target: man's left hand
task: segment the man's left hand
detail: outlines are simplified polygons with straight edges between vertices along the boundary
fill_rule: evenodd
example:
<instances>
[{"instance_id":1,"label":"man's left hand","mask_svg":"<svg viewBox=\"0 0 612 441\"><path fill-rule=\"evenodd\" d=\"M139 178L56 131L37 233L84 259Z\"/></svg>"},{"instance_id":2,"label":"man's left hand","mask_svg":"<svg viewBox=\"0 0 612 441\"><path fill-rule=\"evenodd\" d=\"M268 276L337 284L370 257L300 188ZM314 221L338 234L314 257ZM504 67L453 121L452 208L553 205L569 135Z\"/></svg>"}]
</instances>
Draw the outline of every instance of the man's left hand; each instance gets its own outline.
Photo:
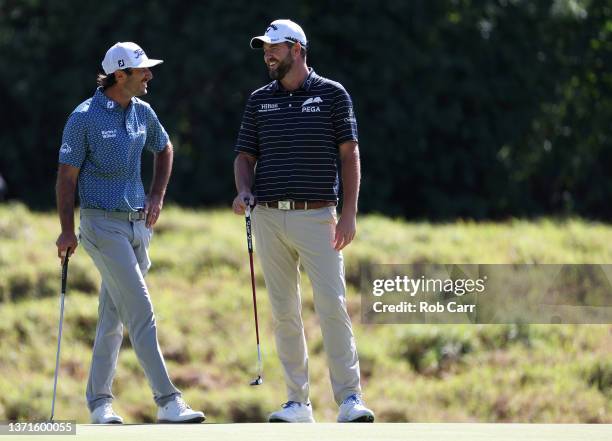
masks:
<instances>
[{"instance_id":1,"label":"man's left hand","mask_svg":"<svg viewBox=\"0 0 612 441\"><path fill-rule=\"evenodd\" d=\"M334 242L333 243L334 248L338 251L342 250L345 247L352 242L356 234L356 215L344 214L344 212L341 216L339 221L336 226Z\"/></svg>"},{"instance_id":2,"label":"man's left hand","mask_svg":"<svg viewBox=\"0 0 612 441\"><path fill-rule=\"evenodd\" d=\"M157 221L161 212L163 204L163 197L159 195L155 194L151 194L147 196L145 204L146 226L147 228L151 228Z\"/></svg>"}]
</instances>

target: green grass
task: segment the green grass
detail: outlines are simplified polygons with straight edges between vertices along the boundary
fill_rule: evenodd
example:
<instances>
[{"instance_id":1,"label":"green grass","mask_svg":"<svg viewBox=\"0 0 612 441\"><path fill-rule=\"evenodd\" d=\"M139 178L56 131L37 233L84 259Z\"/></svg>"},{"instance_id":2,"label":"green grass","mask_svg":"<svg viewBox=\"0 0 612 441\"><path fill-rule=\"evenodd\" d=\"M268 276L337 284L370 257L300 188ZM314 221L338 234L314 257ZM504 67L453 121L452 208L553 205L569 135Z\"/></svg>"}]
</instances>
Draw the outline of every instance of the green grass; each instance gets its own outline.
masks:
<instances>
[{"instance_id":1,"label":"green grass","mask_svg":"<svg viewBox=\"0 0 612 441\"><path fill-rule=\"evenodd\" d=\"M352 315L360 356L365 397L382 422L612 422L612 325L361 325L357 284L360 266L381 263L612 263L612 226L577 219L525 221L513 220L502 223L457 222L441 224L413 223L372 215L359 218L357 240L345 250L349 311ZM224 210L197 211L167 207L157 225L150 252L153 264L147 279L155 307L160 341L171 375L193 407L204 409L212 422L260 422L285 399L281 368L276 358L270 316L261 270L257 264L258 303L265 368L265 384L257 389L247 386L255 371L256 352L248 265L243 219ZM20 204L0 205L0 412L0 420L43 419L49 417L59 312L59 265L54 244L59 228L55 213L32 213ZM97 316L98 273L87 254L79 247L70 265L56 418L88 422L84 395ZM151 422L155 416L155 407L145 378L126 337L121 353L114 388L116 410L130 422ZM303 276L304 319L310 354L311 396L317 421L335 421L337 409L332 398L320 331L314 310L308 277Z\"/></svg>"},{"instance_id":2,"label":"green grass","mask_svg":"<svg viewBox=\"0 0 612 441\"><path fill-rule=\"evenodd\" d=\"M536 441L609 441L612 436L612 425L540 424L400 424L353 425L324 423L320 424L210 424L188 425L125 425L121 426L85 425L77 425L76 435L54 435L52 440L71 441L105 441L109 439L119 439L123 441L165 441L171 439L179 439L183 441L198 441L204 439L231 441L253 440L282 441L289 439L293 441L309 441L315 439L319 441L369 441L373 440L400 441L410 440L429 441L444 439L451 439L455 441L513 441L526 439ZM26 436L21 435L18 440L41 440L39 435Z\"/></svg>"}]
</instances>

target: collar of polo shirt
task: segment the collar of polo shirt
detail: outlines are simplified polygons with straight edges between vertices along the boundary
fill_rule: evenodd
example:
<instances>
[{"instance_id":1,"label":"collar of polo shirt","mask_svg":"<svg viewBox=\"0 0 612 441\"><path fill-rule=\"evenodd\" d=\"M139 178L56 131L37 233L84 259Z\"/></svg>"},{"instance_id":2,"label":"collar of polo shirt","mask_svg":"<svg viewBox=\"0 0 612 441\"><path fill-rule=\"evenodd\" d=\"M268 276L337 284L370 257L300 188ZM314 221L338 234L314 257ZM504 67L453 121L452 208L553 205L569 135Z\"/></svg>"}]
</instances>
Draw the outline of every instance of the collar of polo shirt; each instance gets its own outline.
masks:
<instances>
[{"instance_id":1,"label":"collar of polo shirt","mask_svg":"<svg viewBox=\"0 0 612 441\"><path fill-rule=\"evenodd\" d=\"M304 81L298 90L309 91L314 80L317 76L312 67L308 68L309 73ZM274 93L287 91L282 87L282 85L279 80L275 80L272 85L272 90Z\"/></svg>"},{"instance_id":2,"label":"collar of polo shirt","mask_svg":"<svg viewBox=\"0 0 612 441\"><path fill-rule=\"evenodd\" d=\"M93 102L96 104L110 112L114 112L122 109L120 105L116 102L105 95L103 91L102 87L98 87L94 96ZM135 101L135 97L131 97L131 103L133 104Z\"/></svg>"}]
</instances>

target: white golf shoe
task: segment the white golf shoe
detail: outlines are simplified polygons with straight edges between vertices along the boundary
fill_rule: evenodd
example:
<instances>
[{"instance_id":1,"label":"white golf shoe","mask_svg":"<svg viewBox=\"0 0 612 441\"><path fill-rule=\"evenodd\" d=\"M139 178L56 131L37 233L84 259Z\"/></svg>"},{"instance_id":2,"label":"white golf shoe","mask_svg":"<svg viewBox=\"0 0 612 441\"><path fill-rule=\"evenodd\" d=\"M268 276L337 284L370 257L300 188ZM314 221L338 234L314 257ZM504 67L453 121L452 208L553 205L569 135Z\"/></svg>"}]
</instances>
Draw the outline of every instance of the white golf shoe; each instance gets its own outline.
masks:
<instances>
[{"instance_id":1,"label":"white golf shoe","mask_svg":"<svg viewBox=\"0 0 612 441\"><path fill-rule=\"evenodd\" d=\"M115 413L112 407L111 403L105 403L95 408L91 413L91 422L94 424L123 424L123 419Z\"/></svg>"},{"instance_id":2,"label":"white golf shoe","mask_svg":"<svg viewBox=\"0 0 612 441\"><path fill-rule=\"evenodd\" d=\"M192 410L179 395L164 405L158 407L157 418L157 423L200 423L205 420L205 416L203 412Z\"/></svg>"},{"instance_id":3,"label":"white golf shoe","mask_svg":"<svg viewBox=\"0 0 612 441\"><path fill-rule=\"evenodd\" d=\"M288 401L281 406L281 409L269 415L268 420L270 422L300 423L315 423L313 416L311 403L301 403L293 401Z\"/></svg>"},{"instance_id":4,"label":"white golf shoe","mask_svg":"<svg viewBox=\"0 0 612 441\"><path fill-rule=\"evenodd\" d=\"M375 417L373 411L367 408L359 395L353 394L346 398L341 404L337 420L339 422L365 422L370 423L374 421Z\"/></svg>"}]
</instances>

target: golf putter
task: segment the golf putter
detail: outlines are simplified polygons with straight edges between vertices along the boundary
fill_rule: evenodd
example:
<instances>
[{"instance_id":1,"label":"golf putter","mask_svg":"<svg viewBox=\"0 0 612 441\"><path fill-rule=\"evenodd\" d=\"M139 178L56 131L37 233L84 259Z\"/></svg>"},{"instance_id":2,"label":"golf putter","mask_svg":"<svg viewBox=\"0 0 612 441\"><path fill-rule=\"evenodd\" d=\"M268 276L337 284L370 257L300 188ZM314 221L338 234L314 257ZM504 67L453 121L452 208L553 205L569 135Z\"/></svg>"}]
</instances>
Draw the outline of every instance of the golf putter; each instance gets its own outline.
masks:
<instances>
[{"instance_id":1,"label":"golf putter","mask_svg":"<svg viewBox=\"0 0 612 441\"><path fill-rule=\"evenodd\" d=\"M263 384L263 364L260 347L260 343L258 327L258 320L256 300L256 289L254 272L253 255L252 235L251 228L251 207L248 200L245 200L246 204L245 216L247 241L249 255L251 280L253 301L255 325L257 346L257 377L249 383L252 386L257 386Z\"/></svg>"},{"instance_id":2,"label":"golf putter","mask_svg":"<svg viewBox=\"0 0 612 441\"><path fill-rule=\"evenodd\" d=\"M64 301L66 290L68 267L70 248L68 248L62 265L61 278L60 310L60 315L57 350L55 371L52 403L50 421L53 422L56 397L58 375L59 367L60 353L64 311Z\"/></svg>"}]
</instances>

